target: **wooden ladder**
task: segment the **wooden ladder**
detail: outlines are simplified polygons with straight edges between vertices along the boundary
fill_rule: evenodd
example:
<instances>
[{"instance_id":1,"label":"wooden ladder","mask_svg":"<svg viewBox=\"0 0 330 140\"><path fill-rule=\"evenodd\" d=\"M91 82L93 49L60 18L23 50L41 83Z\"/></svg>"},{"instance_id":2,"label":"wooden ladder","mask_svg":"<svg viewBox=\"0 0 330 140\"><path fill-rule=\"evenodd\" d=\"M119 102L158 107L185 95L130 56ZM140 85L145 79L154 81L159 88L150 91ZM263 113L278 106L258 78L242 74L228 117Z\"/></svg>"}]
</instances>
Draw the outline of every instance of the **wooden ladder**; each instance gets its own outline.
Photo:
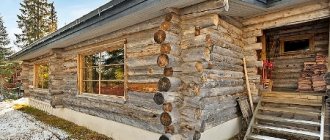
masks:
<instances>
[{"instance_id":1,"label":"wooden ladder","mask_svg":"<svg viewBox=\"0 0 330 140\"><path fill-rule=\"evenodd\" d=\"M244 138L244 140L252 139L253 140L272 140L295 139L315 139L324 140L325 107L325 99L324 94L312 93L283 92L282 92L267 92L263 93L257 106L254 111L254 113Z\"/></svg>"}]
</instances>

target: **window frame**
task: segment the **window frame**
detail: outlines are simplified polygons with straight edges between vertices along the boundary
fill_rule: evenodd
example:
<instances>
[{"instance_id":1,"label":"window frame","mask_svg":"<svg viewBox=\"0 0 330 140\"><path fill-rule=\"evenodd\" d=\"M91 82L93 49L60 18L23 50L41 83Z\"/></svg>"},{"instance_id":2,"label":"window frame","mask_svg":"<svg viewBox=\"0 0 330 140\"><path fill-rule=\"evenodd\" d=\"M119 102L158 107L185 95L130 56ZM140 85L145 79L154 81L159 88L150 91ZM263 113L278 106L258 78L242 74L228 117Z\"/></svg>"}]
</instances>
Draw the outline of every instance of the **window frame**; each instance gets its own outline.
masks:
<instances>
[{"instance_id":1,"label":"window frame","mask_svg":"<svg viewBox=\"0 0 330 140\"><path fill-rule=\"evenodd\" d=\"M127 80L127 59L126 55L127 51L126 43L124 44L118 45L105 48L96 49L90 50L84 50L78 53L77 65L78 85L78 95L85 96L95 97L96 96L102 97L119 98L123 98L125 101L127 97ZM124 51L124 63L120 64L115 64L105 65L108 66L123 65L124 67L124 75L123 80L103 80L106 81L116 81L123 82L124 84L124 91L123 96L111 95L107 95L101 94L101 92L100 87L101 89L100 82L102 82L103 81L99 75L99 80L86 80L89 81L98 81L99 83L99 93L91 93L83 92L83 82L85 81L83 77L84 75L83 69L84 63L84 56L91 55L98 53L100 53L103 51L114 51L122 48Z\"/></svg>"},{"instance_id":2,"label":"window frame","mask_svg":"<svg viewBox=\"0 0 330 140\"><path fill-rule=\"evenodd\" d=\"M33 85L34 89L43 90L48 90L49 88L49 77L48 80L48 87L46 88L39 88L38 85L38 80L39 82L38 78L39 79L38 75L39 71L38 73L38 68L40 65L44 65L48 66L48 74L51 72L49 72L50 70L49 69L50 65L46 62L42 63L40 63L34 64L34 74Z\"/></svg>"},{"instance_id":3,"label":"window frame","mask_svg":"<svg viewBox=\"0 0 330 140\"><path fill-rule=\"evenodd\" d=\"M312 34L307 34L305 35L300 35L286 36L280 37L280 55L287 55L294 54L309 53L314 52L315 48L314 43L314 35ZM303 50L294 51L284 52L285 44L286 41L304 40L308 39L309 41L309 49L307 51Z\"/></svg>"}]
</instances>

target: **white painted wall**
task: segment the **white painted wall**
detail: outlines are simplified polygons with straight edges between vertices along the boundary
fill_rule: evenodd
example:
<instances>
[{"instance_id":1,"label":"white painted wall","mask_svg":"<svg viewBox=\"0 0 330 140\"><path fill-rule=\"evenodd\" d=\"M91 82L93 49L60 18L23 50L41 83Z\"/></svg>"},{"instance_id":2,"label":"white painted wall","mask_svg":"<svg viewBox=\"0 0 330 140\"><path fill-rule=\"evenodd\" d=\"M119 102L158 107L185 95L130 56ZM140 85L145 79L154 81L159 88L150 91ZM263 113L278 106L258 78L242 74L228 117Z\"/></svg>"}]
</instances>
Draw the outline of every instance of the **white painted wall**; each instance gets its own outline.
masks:
<instances>
[{"instance_id":1,"label":"white painted wall","mask_svg":"<svg viewBox=\"0 0 330 140\"><path fill-rule=\"evenodd\" d=\"M97 132L113 138L115 140L158 140L161 134L156 133L135 127L102 118L93 116L75 111L70 109L64 108L58 108L54 109L48 103L33 99L29 98L29 105L64 119L72 122L78 125L87 127L87 128ZM239 133L240 129L241 122L241 118L235 118L220 125L207 130L203 134L202 132L201 140L227 140L235 135ZM179 136L178 136L172 139L179 140Z\"/></svg>"},{"instance_id":2,"label":"white painted wall","mask_svg":"<svg viewBox=\"0 0 330 140\"><path fill-rule=\"evenodd\" d=\"M235 135L239 133L241 129L241 118L239 117L234 119L233 119L222 124L207 130L206 131L202 133L201 138L200 140L227 140L231 138Z\"/></svg>"}]
</instances>

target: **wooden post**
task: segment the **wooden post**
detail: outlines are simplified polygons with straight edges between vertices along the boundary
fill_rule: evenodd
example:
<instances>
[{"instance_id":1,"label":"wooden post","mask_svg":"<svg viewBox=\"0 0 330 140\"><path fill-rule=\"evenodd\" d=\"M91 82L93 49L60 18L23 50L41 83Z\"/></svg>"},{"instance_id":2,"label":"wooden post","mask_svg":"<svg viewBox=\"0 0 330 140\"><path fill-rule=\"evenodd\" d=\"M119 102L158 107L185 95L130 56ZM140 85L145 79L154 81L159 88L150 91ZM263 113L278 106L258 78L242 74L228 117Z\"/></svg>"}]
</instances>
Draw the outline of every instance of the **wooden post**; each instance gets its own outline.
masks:
<instances>
[{"instance_id":1,"label":"wooden post","mask_svg":"<svg viewBox=\"0 0 330 140\"><path fill-rule=\"evenodd\" d=\"M252 112L253 112L254 109L253 104L251 93L250 88L248 76L247 72L246 63L245 56L243 59L244 66L244 70L246 81L245 79L247 88L249 100Z\"/></svg>"}]
</instances>

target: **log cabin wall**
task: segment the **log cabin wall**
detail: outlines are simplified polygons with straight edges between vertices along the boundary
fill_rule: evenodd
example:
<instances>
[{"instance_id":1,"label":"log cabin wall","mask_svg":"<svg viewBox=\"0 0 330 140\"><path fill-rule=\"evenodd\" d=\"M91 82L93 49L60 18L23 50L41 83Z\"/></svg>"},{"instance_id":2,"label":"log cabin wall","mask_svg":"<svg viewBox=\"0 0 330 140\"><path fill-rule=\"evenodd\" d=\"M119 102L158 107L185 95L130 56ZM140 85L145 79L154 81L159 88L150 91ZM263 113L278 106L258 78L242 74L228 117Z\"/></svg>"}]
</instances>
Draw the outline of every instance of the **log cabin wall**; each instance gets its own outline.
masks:
<instances>
[{"instance_id":1,"label":"log cabin wall","mask_svg":"<svg viewBox=\"0 0 330 140\"><path fill-rule=\"evenodd\" d=\"M319 20L311 22L300 24L290 26L271 29L265 31L267 44L266 47L267 53L267 58L273 61L275 65L272 75L271 79L273 80L273 90L298 90L298 80L301 76L302 72L304 68L304 62L315 62L316 54L321 54L328 55L329 33L329 20L327 19L325 20ZM280 39L283 39L293 37L297 39L302 39L310 36L312 39L310 48L314 50L310 52L298 52L287 54L281 54L280 49Z\"/></svg>"},{"instance_id":2,"label":"log cabin wall","mask_svg":"<svg viewBox=\"0 0 330 140\"><path fill-rule=\"evenodd\" d=\"M180 44L182 51L181 55L182 61L181 70L183 71L178 75L183 82L183 86L181 90L183 95L183 103L180 107L180 124L183 137L187 139L199 139L201 133L207 130L239 116L236 100L237 96L244 96L243 92L245 91L243 77L243 61L242 63L243 54L242 45L243 47L242 34L242 30L228 23L220 18L218 13L200 15L198 14L186 16L182 16L182 39ZM187 11L193 7L193 6L182 10L182 12Z\"/></svg>"},{"instance_id":3,"label":"log cabin wall","mask_svg":"<svg viewBox=\"0 0 330 140\"><path fill-rule=\"evenodd\" d=\"M263 34L263 30L290 25L296 24L327 18L329 17L330 13L328 6L329 4L319 3L317 4L312 4L300 6L285 10L277 11L258 16L252 17L246 19L242 21L243 29L244 53L247 60L248 73L249 77L253 81L250 81L250 86L254 101L257 101L260 95L259 91L261 88L261 73L257 70L262 68L262 60L266 58L265 52L260 56L262 57L258 57L260 54L257 53L264 51L263 46L266 42L262 40Z\"/></svg>"},{"instance_id":4,"label":"log cabin wall","mask_svg":"<svg viewBox=\"0 0 330 140\"><path fill-rule=\"evenodd\" d=\"M81 42L71 46L67 46L63 49L54 49L48 54L23 63L24 87L32 93L32 98L48 102L54 107L61 105L72 110L107 119L155 132L165 134L169 137L179 134L185 139L199 139L202 132L239 116L236 100L238 96L244 96L245 86L243 79L243 51L242 30L219 18L219 14L222 10L223 3L219 1L207 1L202 3L181 9L180 12L172 11L167 14L99 37ZM126 47L127 91L125 99L111 97L79 95L79 89L78 74L79 54L90 51L94 51L101 48L109 48L122 45ZM32 87L34 74L34 65L40 63L49 63L50 86L48 90L38 90ZM215 9L207 12L202 8Z\"/></svg>"}]
</instances>

